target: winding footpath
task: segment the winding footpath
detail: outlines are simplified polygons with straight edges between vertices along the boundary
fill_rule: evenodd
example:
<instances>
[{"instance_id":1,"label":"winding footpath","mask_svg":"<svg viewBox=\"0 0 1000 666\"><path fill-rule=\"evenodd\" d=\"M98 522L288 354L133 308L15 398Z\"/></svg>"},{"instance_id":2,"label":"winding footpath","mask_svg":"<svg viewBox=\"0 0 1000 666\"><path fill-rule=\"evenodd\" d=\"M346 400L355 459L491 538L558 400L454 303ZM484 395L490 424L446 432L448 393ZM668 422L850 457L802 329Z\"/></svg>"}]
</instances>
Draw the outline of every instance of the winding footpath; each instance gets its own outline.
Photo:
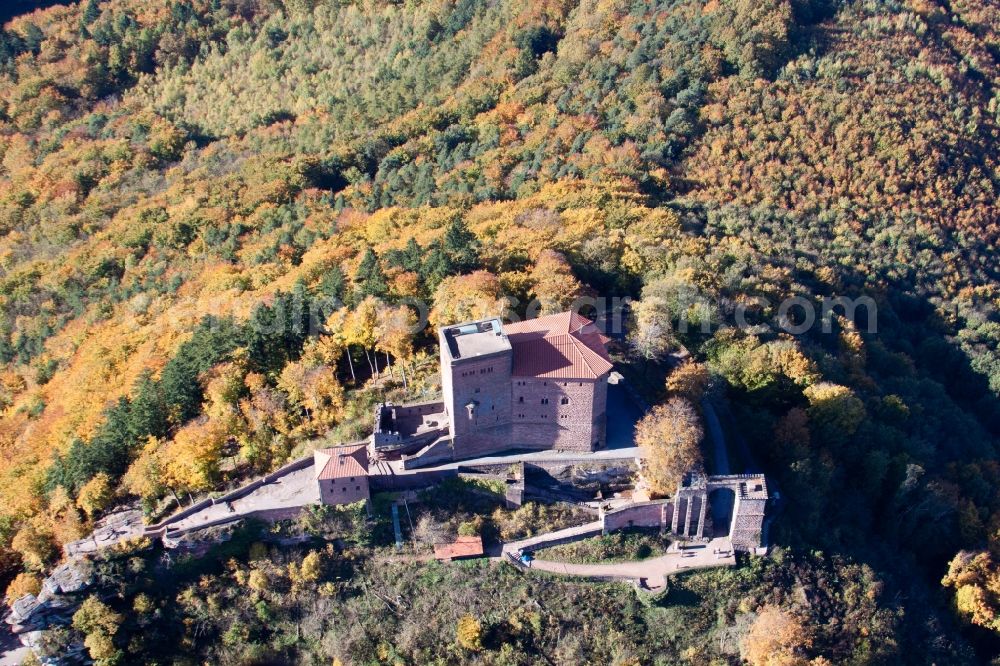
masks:
<instances>
[{"instance_id":1,"label":"winding footpath","mask_svg":"<svg viewBox=\"0 0 1000 666\"><path fill-rule=\"evenodd\" d=\"M729 538L723 537L705 543L691 544L672 543L666 554L658 557L632 561L597 563L576 563L537 559L532 560L528 569L563 575L602 580L622 580L634 582L638 588L651 593L656 593L664 589L668 576L691 570L724 566L734 566L736 562ZM522 550L530 551L601 535L601 521L596 521L504 544L499 559L512 562Z\"/></svg>"},{"instance_id":2,"label":"winding footpath","mask_svg":"<svg viewBox=\"0 0 1000 666\"><path fill-rule=\"evenodd\" d=\"M660 592L665 586L668 576L691 570L735 565L736 561L729 540L725 538L718 538L705 543L680 549L677 544L671 544L670 550L664 555L643 560L609 563L570 563L536 559L531 562L530 569L565 575L598 579L627 580L635 582L639 587L652 593Z\"/></svg>"},{"instance_id":3,"label":"winding footpath","mask_svg":"<svg viewBox=\"0 0 1000 666\"><path fill-rule=\"evenodd\" d=\"M728 538L718 538L705 543L685 545L673 542L665 555L644 560L598 563L576 563L537 559L532 560L528 569L569 576L603 580L621 580L634 582L638 588L651 593L656 593L664 589L668 576L691 570L736 565L736 560ZM577 531L585 538L592 535L593 523L575 527L504 545L502 557L509 561L518 551L526 548L553 545L553 542L567 543L572 532Z\"/></svg>"}]
</instances>

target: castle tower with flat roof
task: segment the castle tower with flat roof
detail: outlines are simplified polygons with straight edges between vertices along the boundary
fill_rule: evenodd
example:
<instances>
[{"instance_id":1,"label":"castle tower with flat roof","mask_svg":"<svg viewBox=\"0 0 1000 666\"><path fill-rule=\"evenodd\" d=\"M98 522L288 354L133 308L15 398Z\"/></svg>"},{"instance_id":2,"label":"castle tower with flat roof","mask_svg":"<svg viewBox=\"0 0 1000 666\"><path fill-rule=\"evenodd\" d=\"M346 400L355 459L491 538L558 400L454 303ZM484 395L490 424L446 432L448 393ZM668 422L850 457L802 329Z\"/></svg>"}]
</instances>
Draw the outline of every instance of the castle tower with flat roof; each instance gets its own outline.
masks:
<instances>
[{"instance_id":1,"label":"castle tower with flat roof","mask_svg":"<svg viewBox=\"0 0 1000 666\"><path fill-rule=\"evenodd\" d=\"M484 320L439 328L439 335L443 398L456 458L467 457L510 447L512 347L499 318Z\"/></svg>"}]
</instances>

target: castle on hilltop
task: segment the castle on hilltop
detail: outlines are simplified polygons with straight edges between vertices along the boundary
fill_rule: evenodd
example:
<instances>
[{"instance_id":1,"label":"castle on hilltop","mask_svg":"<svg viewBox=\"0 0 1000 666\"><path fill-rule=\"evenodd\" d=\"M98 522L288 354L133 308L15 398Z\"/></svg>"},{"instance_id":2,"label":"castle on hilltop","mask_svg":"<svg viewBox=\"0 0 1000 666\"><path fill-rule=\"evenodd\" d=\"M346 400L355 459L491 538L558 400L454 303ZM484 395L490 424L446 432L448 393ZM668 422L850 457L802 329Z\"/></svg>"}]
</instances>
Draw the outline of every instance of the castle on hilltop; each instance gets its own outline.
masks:
<instances>
[{"instance_id":1,"label":"castle on hilltop","mask_svg":"<svg viewBox=\"0 0 1000 666\"><path fill-rule=\"evenodd\" d=\"M607 383L612 366L606 347L608 340L589 319L573 312L565 312L509 324L495 318L442 327L438 330L443 397L439 402L400 405L384 404L377 406L371 447L376 458L406 457L419 453L423 462L474 457L506 450L539 450L594 451L606 444Z\"/></svg>"}]
</instances>

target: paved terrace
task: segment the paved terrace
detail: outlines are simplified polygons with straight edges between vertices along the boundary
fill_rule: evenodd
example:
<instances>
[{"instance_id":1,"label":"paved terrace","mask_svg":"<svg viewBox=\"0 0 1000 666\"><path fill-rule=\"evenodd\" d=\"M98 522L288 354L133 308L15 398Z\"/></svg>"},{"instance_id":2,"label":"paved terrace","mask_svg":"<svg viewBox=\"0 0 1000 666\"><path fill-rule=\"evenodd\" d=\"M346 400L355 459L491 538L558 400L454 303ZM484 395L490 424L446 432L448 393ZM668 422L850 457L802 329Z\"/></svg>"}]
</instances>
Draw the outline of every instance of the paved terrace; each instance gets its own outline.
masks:
<instances>
[{"instance_id":1,"label":"paved terrace","mask_svg":"<svg viewBox=\"0 0 1000 666\"><path fill-rule=\"evenodd\" d=\"M313 464L301 469L293 471L259 487L243 497L231 501L212 505L167 525L170 531L185 531L237 519L262 512L292 509L320 502L318 484L315 477Z\"/></svg>"}]
</instances>

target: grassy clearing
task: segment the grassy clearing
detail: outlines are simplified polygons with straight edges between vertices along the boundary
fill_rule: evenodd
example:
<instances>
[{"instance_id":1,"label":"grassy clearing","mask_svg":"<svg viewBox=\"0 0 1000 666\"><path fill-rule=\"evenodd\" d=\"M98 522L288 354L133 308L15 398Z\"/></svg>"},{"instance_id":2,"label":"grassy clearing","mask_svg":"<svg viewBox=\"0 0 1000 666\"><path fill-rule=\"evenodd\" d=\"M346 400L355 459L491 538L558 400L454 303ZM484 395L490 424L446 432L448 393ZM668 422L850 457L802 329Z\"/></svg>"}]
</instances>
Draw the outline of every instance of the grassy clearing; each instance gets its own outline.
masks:
<instances>
[{"instance_id":1,"label":"grassy clearing","mask_svg":"<svg viewBox=\"0 0 1000 666\"><path fill-rule=\"evenodd\" d=\"M589 563L640 560L665 554L670 542L668 538L654 530L629 529L602 536L593 537L573 543L559 545L537 551L537 556L541 558L576 563Z\"/></svg>"}]
</instances>

